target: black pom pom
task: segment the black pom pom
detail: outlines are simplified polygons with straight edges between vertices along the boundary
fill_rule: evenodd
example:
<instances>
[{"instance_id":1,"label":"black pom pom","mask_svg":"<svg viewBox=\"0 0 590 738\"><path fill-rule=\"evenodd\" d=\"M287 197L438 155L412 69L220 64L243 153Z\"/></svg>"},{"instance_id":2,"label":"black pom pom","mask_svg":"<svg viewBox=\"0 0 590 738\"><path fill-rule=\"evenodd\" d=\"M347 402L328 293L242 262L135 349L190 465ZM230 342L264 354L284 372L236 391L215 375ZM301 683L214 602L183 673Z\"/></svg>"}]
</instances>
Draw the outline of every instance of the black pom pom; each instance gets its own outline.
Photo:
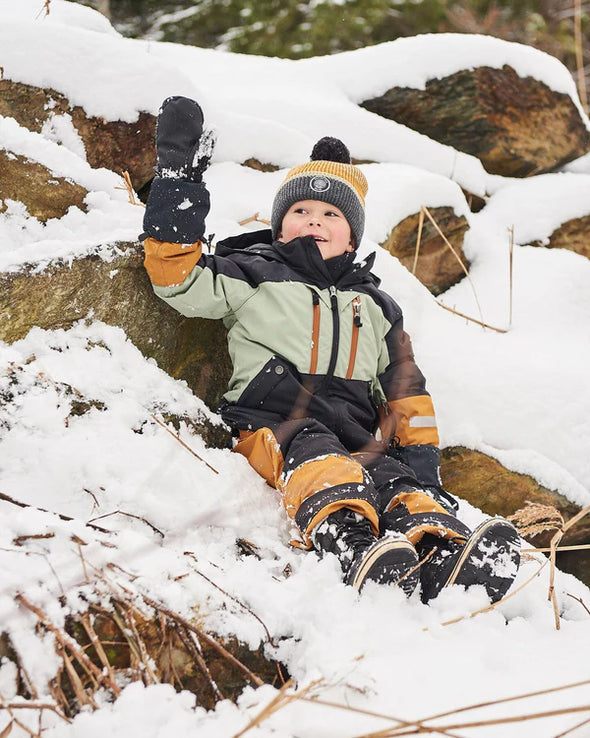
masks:
<instances>
[{"instance_id":1,"label":"black pom pom","mask_svg":"<svg viewBox=\"0 0 590 738\"><path fill-rule=\"evenodd\" d=\"M337 162L351 164L350 152L344 143L339 139L331 137L323 137L315 144L310 157L312 161L321 160Z\"/></svg>"}]
</instances>

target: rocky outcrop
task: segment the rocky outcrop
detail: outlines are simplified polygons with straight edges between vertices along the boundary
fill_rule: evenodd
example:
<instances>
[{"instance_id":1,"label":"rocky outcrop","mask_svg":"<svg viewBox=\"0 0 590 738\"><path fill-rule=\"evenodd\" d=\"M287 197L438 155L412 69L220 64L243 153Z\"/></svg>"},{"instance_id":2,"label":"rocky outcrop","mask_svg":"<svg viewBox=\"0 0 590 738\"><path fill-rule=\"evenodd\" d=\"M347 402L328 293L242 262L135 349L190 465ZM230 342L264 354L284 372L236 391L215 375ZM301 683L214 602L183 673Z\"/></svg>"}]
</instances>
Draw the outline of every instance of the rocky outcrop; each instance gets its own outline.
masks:
<instances>
[{"instance_id":1,"label":"rocky outcrop","mask_svg":"<svg viewBox=\"0 0 590 738\"><path fill-rule=\"evenodd\" d=\"M580 508L562 495L541 485L530 476L508 470L497 460L480 452L458 446L443 449L441 457L441 472L444 487L451 493L467 501L487 514L507 517L525 506L528 501L554 507L560 512L566 522L579 512ZM563 570L573 574L590 586L590 551L559 552L556 564ZM571 528L565 535L560 545L577 545L590 543L590 514ZM546 548L550 543L554 530L544 532L531 538L532 545Z\"/></svg>"},{"instance_id":2,"label":"rocky outcrop","mask_svg":"<svg viewBox=\"0 0 590 738\"><path fill-rule=\"evenodd\" d=\"M0 148L0 170L3 174L0 178L0 214L7 210L7 200L17 201L25 206L29 215L44 223L51 218L59 218L66 214L70 207L77 207L81 210L86 211L84 200L87 190L68 179L58 176L41 164L27 159L6 150Z\"/></svg>"},{"instance_id":3,"label":"rocky outcrop","mask_svg":"<svg viewBox=\"0 0 590 738\"><path fill-rule=\"evenodd\" d=\"M400 261L406 268L413 272L416 263L415 276L435 295L441 294L459 281L465 276L465 272L456 256L439 233L439 228L467 269L469 264L462 250L464 235L469 226L465 217L456 215L451 207L429 208L430 214L437 225L438 229L424 213L417 261L416 255L420 226L421 214L417 213L402 220L391 232L388 238L381 245Z\"/></svg>"},{"instance_id":4,"label":"rocky outcrop","mask_svg":"<svg viewBox=\"0 0 590 738\"><path fill-rule=\"evenodd\" d=\"M154 358L160 367L174 377L186 380L189 385L210 407L215 408L226 386L231 371L225 338L225 330L219 321L183 317L155 296L143 265L142 248L137 244L120 244L105 254L94 254L75 259L68 265L54 263L38 274L34 269L24 269L20 272L0 274L0 339L9 342L23 338L33 326L49 329L64 328L89 315L108 324L121 327L130 339L146 357Z\"/></svg>"},{"instance_id":5,"label":"rocky outcrop","mask_svg":"<svg viewBox=\"0 0 590 738\"><path fill-rule=\"evenodd\" d=\"M428 81L424 90L408 88L392 88L383 95L360 103L366 109L405 125L433 139L479 158L490 173L516 177L521 177L552 171L590 150L590 135L578 110L569 95L553 91L545 84L530 77L522 78L510 67L505 65L502 69L486 67L463 70L447 77Z\"/></svg>"},{"instance_id":6,"label":"rocky outcrop","mask_svg":"<svg viewBox=\"0 0 590 738\"><path fill-rule=\"evenodd\" d=\"M549 243L544 243L534 242L528 245L537 246L543 246L547 248L560 248L567 249L586 257L590 259L590 215L580 217L569 220L560 225L551 235L549 239Z\"/></svg>"},{"instance_id":7,"label":"rocky outcrop","mask_svg":"<svg viewBox=\"0 0 590 738\"><path fill-rule=\"evenodd\" d=\"M129 172L134 188L138 191L153 178L153 168L156 163L154 146L155 126L155 116L141 111L137 120L131 123L120 121L108 121L102 118L87 115L83 108L71 105L65 96L53 89L43 89L7 79L0 79L0 115L14 118L20 125L34 132L40 133L46 123L56 116L70 115L73 125L84 145L88 163L94 168L104 167L120 174L125 170Z\"/></svg>"}]
</instances>

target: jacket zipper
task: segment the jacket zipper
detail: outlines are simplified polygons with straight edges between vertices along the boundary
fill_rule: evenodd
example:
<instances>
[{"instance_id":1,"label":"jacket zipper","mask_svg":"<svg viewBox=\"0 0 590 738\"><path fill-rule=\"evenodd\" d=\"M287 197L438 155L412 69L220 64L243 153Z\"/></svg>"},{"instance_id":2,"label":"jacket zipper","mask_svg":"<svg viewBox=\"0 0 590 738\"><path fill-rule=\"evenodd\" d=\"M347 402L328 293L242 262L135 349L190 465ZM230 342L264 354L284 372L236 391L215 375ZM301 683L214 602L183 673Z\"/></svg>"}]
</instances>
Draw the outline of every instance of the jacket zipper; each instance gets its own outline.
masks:
<instances>
[{"instance_id":1,"label":"jacket zipper","mask_svg":"<svg viewBox=\"0 0 590 738\"><path fill-rule=\"evenodd\" d=\"M332 315L333 331L332 346L328 369L323 386L328 387L333 377L337 360L339 345L340 323L339 318L337 292L336 288L333 284L329 289Z\"/></svg>"},{"instance_id":2,"label":"jacket zipper","mask_svg":"<svg viewBox=\"0 0 590 738\"><path fill-rule=\"evenodd\" d=\"M359 295L353 299L352 306L353 320L351 342L350 358L346 375L346 379L351 379L353 375L357 352L359 334L359 330L362 325L361 316L361 300Z\"/></svg>"},{"instance_id":3,"label":"jacket zipper","mask_svg":"<svg viewBox=\"0 0 590 738\"><path fill-rule=\"evenodd\" d=\"M313 308L312 337L311 346L311 358L309 374L314 374L317 372L317 368L319 352L319 337L321 316L320 299L315 291L311 289Z\"/></svg>"}]
</instances>

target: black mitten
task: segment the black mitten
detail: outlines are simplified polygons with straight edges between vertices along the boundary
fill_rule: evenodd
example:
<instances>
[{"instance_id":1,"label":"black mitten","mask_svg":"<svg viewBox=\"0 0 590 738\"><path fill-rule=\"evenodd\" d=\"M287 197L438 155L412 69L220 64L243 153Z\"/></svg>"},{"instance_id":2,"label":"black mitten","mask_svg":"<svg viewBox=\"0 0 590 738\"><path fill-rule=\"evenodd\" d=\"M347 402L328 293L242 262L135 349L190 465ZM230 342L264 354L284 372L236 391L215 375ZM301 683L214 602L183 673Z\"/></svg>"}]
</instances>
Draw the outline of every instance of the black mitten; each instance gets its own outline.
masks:
<instances>
[{"instance_id":1,"label":"black mitten","mask_svg":"<svg viewBox=\"0 0 590 738\"><path fill-rule=\"evenodd\" d=\"M157 174L163 178L181 179L196 182L201 181L202 175L209 163L215 143L215 138L212 130L203 131L203 111L196 101L180 96L171 96L163 102L159 112L156 126Z\"/></svg>"},{"instance_id":2,"label":"black mitten","mask_svg":"<svg viewBox=\"0 0 590 738\"><path fill-rule=\"evenodd\" d=\"M186 97L174 96L166 99L160 108L156 128L157 170L150 191L143 222L144 232L139 238L151 237L158 240L176 243L194 243L202 238L205 230L205 220L210 208L209 193L202 180L202 176L209 163L213 151L215 138L212 132L203 130L203 113L197 102Z\"/></svg>"}]
</instances>

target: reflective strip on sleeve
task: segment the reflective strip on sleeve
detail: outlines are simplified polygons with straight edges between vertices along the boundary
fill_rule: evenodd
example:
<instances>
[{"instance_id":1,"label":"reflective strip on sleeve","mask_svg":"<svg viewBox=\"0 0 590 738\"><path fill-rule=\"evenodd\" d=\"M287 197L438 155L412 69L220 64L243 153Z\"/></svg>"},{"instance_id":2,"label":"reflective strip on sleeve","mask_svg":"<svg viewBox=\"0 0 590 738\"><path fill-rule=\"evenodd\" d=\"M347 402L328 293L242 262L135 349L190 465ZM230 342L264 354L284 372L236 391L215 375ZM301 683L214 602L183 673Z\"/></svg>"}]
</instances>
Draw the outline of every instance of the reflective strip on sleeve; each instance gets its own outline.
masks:
<instances>
[{"instance_id":1,"label":"reflective strip on sleeve","mask_svg":"<svg viewBox=\"0 0 590 738\"><path fill-rule=\"evenodd\" d=\"M437 427L436 418L433 416L414 416L409 419L409 426L416 428L422 428Z\"/></svg>"},{"instance_id":2,"label":"reflective strip on sleeve","mask_svg":"<svg viewBox=\"0 0 590 738\"><path fill-rule=\"evenodd\" d=\"M432 401L430 395L420 395L388 401L391 414L386 419L402 446L424 444L438 446L439 440Z\"/></svg>"}]
</instances>

